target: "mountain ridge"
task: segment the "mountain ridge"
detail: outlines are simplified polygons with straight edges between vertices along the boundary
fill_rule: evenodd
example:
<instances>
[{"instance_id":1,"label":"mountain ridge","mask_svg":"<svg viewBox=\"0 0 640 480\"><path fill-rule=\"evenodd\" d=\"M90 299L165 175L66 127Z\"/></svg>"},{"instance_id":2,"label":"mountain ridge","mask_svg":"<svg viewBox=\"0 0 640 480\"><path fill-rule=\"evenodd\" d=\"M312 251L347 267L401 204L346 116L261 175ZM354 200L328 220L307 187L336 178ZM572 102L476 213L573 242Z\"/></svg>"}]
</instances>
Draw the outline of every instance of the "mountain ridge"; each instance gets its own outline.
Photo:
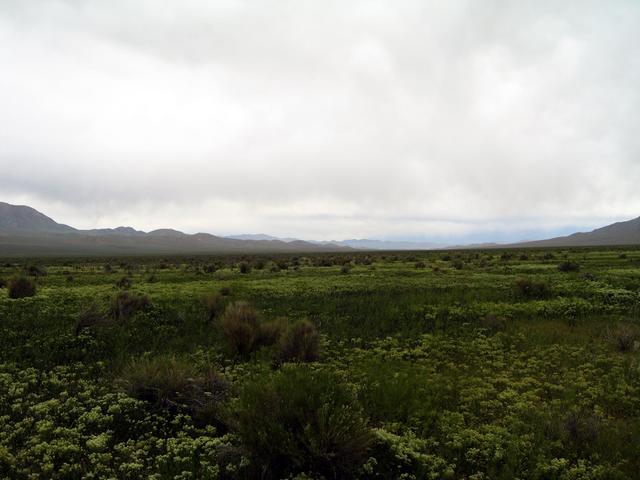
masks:
<instances>
[{"instance_id":1,"label":"mountain ridge","mask_svg":"<svg viewBox=\"0 0 640 480\"><path fill-rule=\"evenodd\" d=\"M518 248L629 245L640 245L640 217L615 223L586 232L577 232L570 235L541 240L502 244L488 242L479 244L447 246L428 242L395 241L363 239L351 239L339 241L307 241L294 238L280 238L264 234L245 234L230 236L219 236L204 232L189 234L170 228L163 228L146 232L127 226L82 230L60 223L31 207L0 202L0 255L130 254L213 253L243 253L314 252L366 250L414 250L492 248Z\"/></svg>"},{"instance_id":2,"label":"mountain ridge","mask_svg":"<svg viewBox=\"0 0 640 480\"><path fill-rule=\"evenodd\" d=\"M145 232L129 227L106 228L82 230L61 224L31 207L0 202L0 255L61 255L82 254L91 255L114 254L169 254L268 253L345 251L350 249L331 246L322 246L298 240L287 242L276 240L238 240L205 233L188 234L168 228Z\"/></svg>"}]
</instances>

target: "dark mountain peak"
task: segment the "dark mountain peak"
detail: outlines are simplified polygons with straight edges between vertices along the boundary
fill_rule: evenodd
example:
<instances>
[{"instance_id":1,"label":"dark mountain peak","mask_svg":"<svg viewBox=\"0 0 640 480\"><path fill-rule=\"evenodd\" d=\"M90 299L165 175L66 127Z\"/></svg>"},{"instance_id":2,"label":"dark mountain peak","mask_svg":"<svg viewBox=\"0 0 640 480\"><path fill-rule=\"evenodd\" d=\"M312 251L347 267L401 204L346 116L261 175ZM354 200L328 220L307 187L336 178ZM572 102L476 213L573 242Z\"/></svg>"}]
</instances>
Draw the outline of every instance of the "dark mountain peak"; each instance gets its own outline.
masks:
<instances>
[{"instance_id":1,"label":"dark mountain peak","mask_svg":"<svg viewBox=\"0 0 640 480\"><path fill-rule=\"evenodd\" d=\"M145 235L145 232L136 230L131 227L120 226L115 228L104 228L87 230L81 232L92 236L96 236L107 235L105 236L113 235L121 235L125 236L138 235Z\"/></svg>"},{"instance_id":2,"label":"dark mountain peak","mask_svg":"<svg viewBox=\"0 0 640 480\"><path fill-rule=\"evenodd\" d=\"M181 238L186 236L187 234L177 230L168 228L158 229L152 231L148 233L148 235L162 237L168 237Z\"/></svg>"},{"instance_id":3,"label":"dark mountain peak","mask_svg":"<svg viewBox=\"0 0 640 480\"><path fill-rule=\"evenodd\" d=\"M131 227L127 226L119 226L114 229L115 232L123 234L143 234L146 233L142 231L138 231Z\"/></svg>"},{"instance_id":4,"label":"dark mountain peak","mask_svg":"<svg viewBox=\"0 0 640 480\"><path fill-rule=\"evenodd\" d=\"M31 207L23 205L14 205L0 201L0 232L9 233L31 234L46 233L68 233L75 232L75 229L67 225L59 224L52 219L41 213Z\"/></svg>"}]
</instances>

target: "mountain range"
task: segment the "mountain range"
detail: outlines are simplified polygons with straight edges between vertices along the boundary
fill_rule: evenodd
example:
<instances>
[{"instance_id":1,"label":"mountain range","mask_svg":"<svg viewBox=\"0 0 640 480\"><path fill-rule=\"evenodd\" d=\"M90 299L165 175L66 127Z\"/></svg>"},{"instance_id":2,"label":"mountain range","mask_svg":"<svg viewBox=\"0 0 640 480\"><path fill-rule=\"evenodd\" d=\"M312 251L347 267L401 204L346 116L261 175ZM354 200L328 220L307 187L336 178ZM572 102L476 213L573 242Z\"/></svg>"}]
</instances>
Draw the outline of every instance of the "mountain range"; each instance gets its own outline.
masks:
<instances>
[{"instance_id":1,"label":"mountain range","mask_svg":"<svg viewBox=\"0 0 640 480\"><path fill-rule=\"evenodd\" d=\"M228 253L331 252L359 250L426 250L448 248L468 248L472 245L451 247L434 243L354 239L335 241L305 241L293 238L280 238L264 234L244 234L225 237L204 233L188 234L168 228L146 232L127 227L80 230L58 222L28 206L12 205L0 201L0 255L64 255L83 254L87 255L209 253ZM579 232L567 236L535 241L530 241L507 245L492 243L476 245L475 248L592 246L607 245L640 245L640 217L630 220L616 223L588 232Z\"/></svg>"},{"instance_id":2,"label":"mountain range","mask_svg":"<svg viewBox=\"0 0 640 480\"><path fill-rule=\"evenodd\" d=\"M91 255L145 254L212 253L261 253L346 251L348 247L312 243L298 240L284 241L275 238L265 239L237 239L221 237L206 233L187 234L173 229L161 229L148 232L140 231L130 227L122 227L102 229L81 230L56 222L49 217L28 206L21 206L0 202L0 255L72 255L76 254Z\"/></svg>"}]
</instances>

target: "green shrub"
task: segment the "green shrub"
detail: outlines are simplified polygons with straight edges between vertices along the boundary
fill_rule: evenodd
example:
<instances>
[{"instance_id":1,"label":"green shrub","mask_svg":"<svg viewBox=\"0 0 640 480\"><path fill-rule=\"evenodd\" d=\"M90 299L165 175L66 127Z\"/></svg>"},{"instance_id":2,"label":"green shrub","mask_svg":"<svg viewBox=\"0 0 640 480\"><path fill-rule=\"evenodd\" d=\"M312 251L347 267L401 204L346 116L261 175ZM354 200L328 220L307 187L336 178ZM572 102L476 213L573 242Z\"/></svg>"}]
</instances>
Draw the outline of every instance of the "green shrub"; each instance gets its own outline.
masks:
<instances>
[{"instance_id":1,"label":"green shrub","mask_svg":"<svg viewBox=\"0 0 640 480\"><path fill-rule=\"evenodd\" d=\"M558 270L561 272L576 272L580 270L580 266L576 263L569 260L561 262L558 266Z\"/></svg>"},{"instance_id":2,"label":"green shrub","mask_svg":"<svg viewBox=\"0 0 640 480\"><path fill-rule=\"evenodd\" d=\"M36 292L36 286L35 282L28 278L24 276L17 276L10 279L7 285L8 294L9 298L15 299L35 296Z\"/></svg>"},{"instance_id":3,"label":"green shrub","mask_svg":"<svg viewBox=\"0 0 640 480\"><path fill-rule=\"evenodd\" d=\"M102 310L96 303L92 303L91 305L81 312L76 321L74 332L76 336L77 336L84 330L97 325L108 323L108 318Z\"/></svg>"},{"instance_id":4,"label":"green shrub","mask_svg":"<svg viewBox=\"0 0 640 480\"><path fill-rule=\"evenodd\" d=\"M222 333L226 339L232 353L245 357L253 351L256 344L258 333L258 316L257 311L246 302L239 301L231 304L227 307L223 315L220 320L220 326Z\"/></svg>"},{"instance_id":5,"label":"green shrub","mask_svg":"<svg viewBox=\"0 0 640 480\"><path fill-rule=\"evenodd\" d=\"M529 299L544 299L549 297L551 292L549 286L544 282L538 282L526 277L521 277L515 280L514 286L517 296L523 297Z\"/></svg>"},{"instance_id":6,"label":"green shrub","mask_svg":"<svg viewBox=\"0 0 640 480\"><path fill-rule=\"evenodd\" d=\"M46 276L47 272L45 268L41 266L37 265L29 265L26 269L26 274L30 276L37 277Z\"/></svg>"},{"instance_id":7,"label":"green shrub","mask_svg":"<svg viewBox=\"0 0 640 480\"><path fill-rule=\"evenodd\" d=\"M309 320L304 320L289 327L280 338L277 355L280 362L310 362L315 361L319 358L320 348L320 336L315 327Z\"/></svg>"},{"instance_id":8,"label":"green shrub","mask_svg":"<svg viewBox=\"0 0 640 480\"><path fill-rule=\"evenodd\" d=\"M238 401L236 424L237 432L246 447L270 478L282 478L302 473L329 478L352 478L362 464L372 440L372 434L368 428L362 411L352 391L344 385L336 375L325 371L318 371L303 365L290 366L282 369L270 378L259 378L245 386Z\"/></svg>"},{"instance_id":9,"label":"green shrub","mask_svg":"<svg viewBox=\"0 0 640 480\"><path fill-rule=\"evenodd\" d=\"M116 287L125 290L130 289L132 286L132 280L127 276L122 276L116 283Z\"/></svg>"},{"instance_id":10,"label":"green shrub","mask_svg":"<svg viewBox=\"0 0 640 480\"><path fill-rule=\"evenodd\" d=\"M505 330L506 326L506 322L505 319L494 314L488 314L482 318L481 323L481 327L492 333L494 333Z\"/></svg>"},{"instance_id":11,"label":"green shrub","mask_svg":"<svg viewBox=\"0 0 640 480\"><path fill-rule=\"evenodd\" d=\"M149 297L142 294L137 294L125 291L118 294L113 300L111 306L111 315L116 320L127 320L135 314L149 307L151 304Z\"/></svg>"},{"instance_id":12,"label":"green shrub","mask_svg":"<svg viewBox=\"0 0 640 480\"><path fill-rule=\"evenodd\" d=\"M214 292L207 295L204 299L204 303L207 320L208 322L212 322L220 316L224 310L224 300L219 292Z\"/></svg>"},{"instance_id":13,"label":"green shrub","mask_svg":"<svg viewBox=\"0 0 640 480\"><path fill-rule=\"evenodd\" d=\"M276 344L287 330L289 326L288 319L281 317L274 320L260 324L258 329L256 341L256 346L270 346Z\"/></svg>"}]
</instances>

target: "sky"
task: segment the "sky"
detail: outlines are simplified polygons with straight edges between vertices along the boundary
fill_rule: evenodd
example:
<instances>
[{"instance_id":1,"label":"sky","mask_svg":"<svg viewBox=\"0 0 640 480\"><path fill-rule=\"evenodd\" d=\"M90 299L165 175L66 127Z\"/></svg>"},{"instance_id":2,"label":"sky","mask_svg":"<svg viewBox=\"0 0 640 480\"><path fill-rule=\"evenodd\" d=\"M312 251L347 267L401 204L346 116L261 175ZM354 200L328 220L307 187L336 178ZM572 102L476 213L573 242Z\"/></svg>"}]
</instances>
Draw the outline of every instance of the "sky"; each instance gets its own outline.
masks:
<instances>
[{"instance_id":1,"label":"sky","mask_svg":"<svg viewBox=\"0 0 640 480\"><path fill-rule=\"evenodd\" d=\"M82 229L128 225L145 231L168 226L191 233L202 231L217 234L261 233L317 240L356 238L427 240L445 243L534 239L593 228L640 215L640 1L562 1L296 0L263 1L209 0L0 0L0 201L29 205L59 221Z\"/></svg>"}]
</instances>

